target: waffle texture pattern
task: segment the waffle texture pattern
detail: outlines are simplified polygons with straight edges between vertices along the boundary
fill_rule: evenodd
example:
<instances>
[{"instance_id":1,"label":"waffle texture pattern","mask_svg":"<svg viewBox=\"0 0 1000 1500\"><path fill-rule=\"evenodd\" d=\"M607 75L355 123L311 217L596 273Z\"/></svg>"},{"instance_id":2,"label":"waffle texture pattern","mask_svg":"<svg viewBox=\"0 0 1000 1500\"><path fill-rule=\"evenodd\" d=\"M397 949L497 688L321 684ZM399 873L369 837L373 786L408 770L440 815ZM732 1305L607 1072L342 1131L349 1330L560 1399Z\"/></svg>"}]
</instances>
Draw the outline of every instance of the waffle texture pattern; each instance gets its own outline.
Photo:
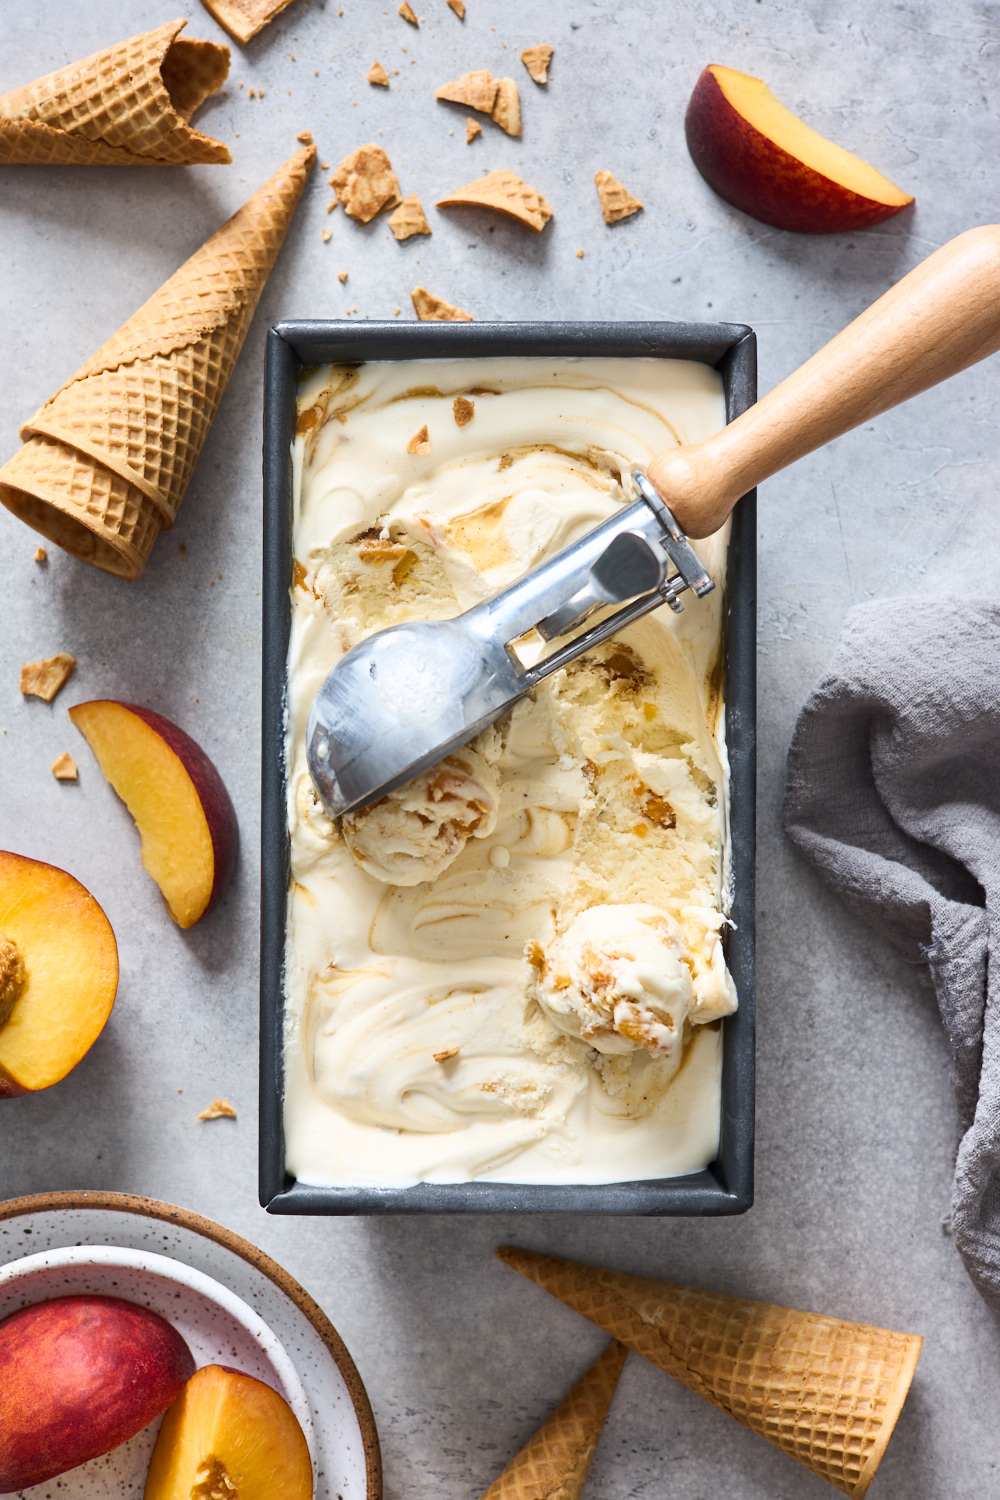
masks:
<instances>
[{"instance_id":1,"label":"waffle texture pattern","mask_svg":"<svg viewBox=\"0 0 1000 1500\"><path fill-rule=\"evenodd\" d=\"M917 1336L582 1265L503 1246L500 1258L682 1383L849 1496L863 1497L880 1462L911 1382L922 1340Z\"/></svg>"},{"instance_id":2,"label":"waffle texture pattern","mask_svg":"<svg viewBox=\"0 0 1000 1500\"><path fill-rule=\"evenodd\" d=\"M316 155L311 144L298 152L130 318L20 430L25 447L0 471L0 501L55 543L107 570L129 578L139 577L158 530L170 528L247 333L262 290L282 244Z\"/></svg>"},{"instance_id":3,"label":"waffle texture pattern","mask_svg":"<svg viewBox=\"0 0 1000 1500\"><path fill-rule=\"evenodd\" d=\"M195 110L222 85L229 71L229 48L212 43L176 39L187 21L180 19L121 42L0 97L0 164L142 165L180 165L229 163L232 157L226 145L192 128L189 122Z\"/></svg>"},{"instance_id":4,"label":"waffle texture pattern","mask_svg":"<svg viewBox=\"0 0 1000 1500\"><path fill-rule=\"evenodd\" d=\"M565 1399L482 1495L481 1500L580 1500L628 1351L623 1344L613 1341L587 1371Z\"/></svg>"}]
</instances>

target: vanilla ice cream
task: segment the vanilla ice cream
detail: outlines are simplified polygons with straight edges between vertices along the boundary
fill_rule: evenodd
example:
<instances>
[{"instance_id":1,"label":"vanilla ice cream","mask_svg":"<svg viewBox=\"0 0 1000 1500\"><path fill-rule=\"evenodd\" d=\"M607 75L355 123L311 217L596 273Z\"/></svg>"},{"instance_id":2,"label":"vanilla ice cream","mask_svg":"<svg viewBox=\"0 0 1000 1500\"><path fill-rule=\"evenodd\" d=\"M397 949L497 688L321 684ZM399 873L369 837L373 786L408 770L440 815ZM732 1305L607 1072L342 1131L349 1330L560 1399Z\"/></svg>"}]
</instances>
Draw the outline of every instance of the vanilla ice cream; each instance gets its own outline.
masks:
<instances>
[{"instance_id":1,"label":"vanilla ice cream","mask_svg":"<svg viewBox=\"0 0 1000 1500\"><path fill-rule=\"evenodd\" d=\"M367 873L383 883L407 886L432 881L454 862L470 836L484 839L495 830L499 797L498 772L468 745L451 753L439 763L373 804L341 818L341 832L354 858Z\"/></svg>"},{"instance_id":2,"label":"vanilla ice cream","mask_svg":"<svg viewBox=\"0 0 1000 1500\"><path fill-rule=\"evenodd\" d=\"M720 588L676 617L664 607L551 676L476 740L380 801L335 823L324 812L305 767L305 727L313 697L339 656L373 631L404 620L450 617L484 599L613 514L628 500L627 471L674 444L700 441L725 423L721 378L710 367L682 360L557 358L415 362L313 370L300 386L294 531L295 577L288 668L287 760L291 866L286 955L285 1134L288 1171L307 1184L394 1186L468 1180L598 1183L696 1172L715 1157L720 1129L721 1021L737 1004L720 943L727 902L726 776L721 671L725 532L697 546Z\"/></svg>"}]
</instances>

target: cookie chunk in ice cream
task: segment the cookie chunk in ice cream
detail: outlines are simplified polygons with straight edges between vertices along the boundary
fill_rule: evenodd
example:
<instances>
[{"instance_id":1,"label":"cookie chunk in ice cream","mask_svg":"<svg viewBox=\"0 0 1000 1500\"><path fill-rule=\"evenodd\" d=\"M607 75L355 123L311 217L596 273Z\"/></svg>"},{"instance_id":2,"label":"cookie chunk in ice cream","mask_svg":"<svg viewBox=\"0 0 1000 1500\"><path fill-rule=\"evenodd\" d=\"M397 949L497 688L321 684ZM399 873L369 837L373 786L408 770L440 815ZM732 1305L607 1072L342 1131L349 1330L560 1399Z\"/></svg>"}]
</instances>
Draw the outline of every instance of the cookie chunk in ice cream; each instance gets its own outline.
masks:
<instances>
[{"instance_id":1,"label":"cookie chunk in ice cream","mask_svg":"<svg viewBox=\"0 0 1000 1500\"><path fill-rule=\"evenodd\" d=\"M470 837L487 838L496 826L499 791L498 775L477 752L465 746L373 804L343 817L342 834L355 859L369 875L386 884L412 886L432 880L456 860Z\"/></svg>"},{"instance_id":2,"label":"cookie chunk in ice cream","mask_svg":"<svg viewBox=\"0 0 1000 1500\"><path fill-rule=\"evenodd\" d=\"M542 955L537 945L529 945L528 959L538 971L533 993L549 1019L559 1029L588 1043L603 1054L625 1054L640 1048L659 1056L671 1056L683 1039L685 1021L695 1000L690 958L684 931L674 919L654 906L637 904L595 906L581 913Z\"/></svg>"}]
</instances>

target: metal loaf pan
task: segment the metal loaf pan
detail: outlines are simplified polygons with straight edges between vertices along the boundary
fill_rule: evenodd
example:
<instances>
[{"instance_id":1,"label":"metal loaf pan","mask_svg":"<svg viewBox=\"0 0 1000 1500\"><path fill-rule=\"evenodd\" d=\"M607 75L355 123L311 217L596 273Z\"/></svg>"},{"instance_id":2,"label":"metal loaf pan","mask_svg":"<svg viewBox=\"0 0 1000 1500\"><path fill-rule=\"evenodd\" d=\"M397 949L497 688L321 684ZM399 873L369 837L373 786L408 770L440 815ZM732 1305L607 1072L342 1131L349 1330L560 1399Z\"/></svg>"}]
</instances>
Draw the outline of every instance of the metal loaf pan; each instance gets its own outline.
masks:
<instances>
[{"instance_id":1,"label":"metal loaf pan","mask_svg":"<svg viewBox=\"0 0 1000 1500\"><path fill-rule=\"evenodd\" d=\"M299 1183L286 1172L282 1117L283 1081L283 973L289 865L285 788L284 715L292 572L292 446L296 417L296 389L300 368L324 363L506 356L659 357L701 361L720 370L730 421L756 400L756 338L748 325L652 322L415 324L305 320L281 322L268 331L264 414L263 665L260 1155L260 1201L271 1213L332 1215L427 1212L581 1212L634 1215L729 1215L746 1211L753 1199L754 1085L754 993L756 502L751 492L736 507L728 557L725 633L726 728L730 767L733 901L726 957L740 997L738 1013L724 1021L721 1137L718 1158L706 1170L682 1177L591 1185L523 1185L489 1182L419 1185L408 1188L322 1187Z\"/></svg>"}]
</instances>

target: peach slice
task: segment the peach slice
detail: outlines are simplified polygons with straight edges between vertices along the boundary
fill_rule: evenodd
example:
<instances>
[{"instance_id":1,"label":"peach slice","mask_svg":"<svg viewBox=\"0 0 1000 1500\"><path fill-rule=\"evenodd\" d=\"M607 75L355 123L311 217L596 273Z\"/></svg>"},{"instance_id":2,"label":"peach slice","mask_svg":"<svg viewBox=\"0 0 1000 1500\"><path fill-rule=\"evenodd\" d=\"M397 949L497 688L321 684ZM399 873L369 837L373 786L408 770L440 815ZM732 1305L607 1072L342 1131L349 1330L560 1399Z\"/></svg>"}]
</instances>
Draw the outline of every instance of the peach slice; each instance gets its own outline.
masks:
<instances>
[{"instance_id":1,"label":"peach slice","mask_svg":"<svg viewBox=\"0 0 1000 1500\"><path fill-rule=\"evenodd\" d=\"M703 71L689 101L685 121L687 144L694 163L709 185L731 204L763 222L782 229L814 234L852 231L887 219L915 201L870 165L822 136L779 103L762 80L713 64Z\"/></svg>"},{"instance_id":2,"label":"peach slice","mask_svg":"<svg viewBox=\"0 0 1000 1500\"><path fill-rule=\"evenodd\" d=\"M271 1387L256 1379L223 1366L209 1364L193 1376L164 1418L151 1459L143 1500L188 1500L298 1500L311 1500L313 1492L311 1461L304 1434L290 1407Z\"/></svg>"},{"instance_id":3,"label":"peach slice","mask_svg":"<svg viewBox=\"0 0 1000 1500\"><path fill-rule=\"evenodd\" d=\"M61 1080L83 1057L102 1030L113 1007L118 983L117 946L112 928L99 904L80 882L62 869L10 852L0 850L0 1099L43 1089Z\"/></svg>"},{"instance_id":4,"label":"peach slice","mask_svg":"<svg viewBox=\"0 0 1000 1500\"><path fill-rule=\"evenodd\" d=\"M187 1344L173 1326L155 1312L113 1296L71 1295L22 1308L0 1323L0 1491L4 1494L41 1483L109 1451L128 1440L171 1405L196 1367Z\"/></svg>"},{"instance_id":5,"label":"peach slice","mask_svg":"<svg viewBox=\"0 0 1000 1500\"><path fill-rule=\"evenodd\" d=\"M222 897L234 870L238 844L238 827L232 803L218 772L199 746L177 725L146 708L111 700L94 700L70 708L69 717L87 739L107 780L126 804L135 821L142 839L142 863L160 888L171 916L181 928L189 928L208 914Z\"/></svg>"}]
</instances>

